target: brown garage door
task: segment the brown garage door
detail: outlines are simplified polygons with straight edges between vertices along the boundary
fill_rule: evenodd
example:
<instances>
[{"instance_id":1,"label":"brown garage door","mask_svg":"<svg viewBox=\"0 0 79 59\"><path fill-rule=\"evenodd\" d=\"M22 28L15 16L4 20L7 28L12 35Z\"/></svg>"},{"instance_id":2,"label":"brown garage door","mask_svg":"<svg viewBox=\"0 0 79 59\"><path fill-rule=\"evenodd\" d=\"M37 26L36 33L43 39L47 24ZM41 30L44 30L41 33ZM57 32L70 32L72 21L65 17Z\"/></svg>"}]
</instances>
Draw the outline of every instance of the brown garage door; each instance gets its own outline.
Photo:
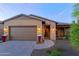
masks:
<instances>
[{"instance_id":1,"label":"brown garage door","mask_svg":"<svg viewBox=\"0 0 79 59\"><path fill-rule=\"evenodd\" d=\"M37 29L36 31L36 26L30 26L22 27L24 26L21 26L17 27L10 27L10 39L13 40L36 40L36 33Z\"/></svg>"}]
</instances>

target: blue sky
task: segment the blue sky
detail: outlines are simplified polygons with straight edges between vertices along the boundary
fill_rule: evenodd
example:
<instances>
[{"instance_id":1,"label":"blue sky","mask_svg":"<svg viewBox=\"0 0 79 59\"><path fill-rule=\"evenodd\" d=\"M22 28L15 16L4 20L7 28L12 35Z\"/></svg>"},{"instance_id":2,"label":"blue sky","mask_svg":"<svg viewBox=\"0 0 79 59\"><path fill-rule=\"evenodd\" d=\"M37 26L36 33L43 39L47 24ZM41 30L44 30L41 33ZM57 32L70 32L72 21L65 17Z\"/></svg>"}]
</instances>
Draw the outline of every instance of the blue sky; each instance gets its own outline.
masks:
<instances>
[{"instance_id":1,"label":"blue sky","mask_svg":"<svg viewBox=\"0 0 79 59\"><path fill-rule=\"evenodd\" d=\"M0 4L0 20L2 21L14 16L22 13L25 14L30 15L28 14L32 14L40 16L53 20L60 22L65 22L69 23L73 21L72 17L73 5L74 4L64 3L35 3L37 4L31 3L27 3L23 4L25 3L19 3L15 4L9 3L11 4Z\"/></svg>"}]
</instances>

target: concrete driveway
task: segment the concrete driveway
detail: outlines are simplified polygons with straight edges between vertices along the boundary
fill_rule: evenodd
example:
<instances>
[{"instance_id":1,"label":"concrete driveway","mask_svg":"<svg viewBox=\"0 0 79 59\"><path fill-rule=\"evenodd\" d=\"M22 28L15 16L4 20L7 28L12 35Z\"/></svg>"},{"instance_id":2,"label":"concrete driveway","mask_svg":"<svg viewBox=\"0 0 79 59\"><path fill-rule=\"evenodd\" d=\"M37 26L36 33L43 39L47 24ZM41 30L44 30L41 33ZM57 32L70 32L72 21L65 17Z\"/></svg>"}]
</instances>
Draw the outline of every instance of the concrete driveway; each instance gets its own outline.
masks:
<instances>
[{"instance_id":1,"label":"concrete driveway","mask_svg":"<svg viewBox=\"0 0 79 59\"><path fill-rule=\"evenodd\" d=\"M50 41L46 41L45 43L42 44L39 44L37 46L36 41L7 41L8 42L0 43L0 56L30 56L33 50L37 48L38 49L38 47L41 47L39 48L40 49L40 48L48 48L51 47L52 45L54 45L53 41L50 42ZM51 43L50 45L49 43ZM47 47L45 47L47 45ZM44 46L44 45L46 45ZM52 43L51 42L52 42ZM46 44L47 43L47 44ZM49 44L49 45L48 44Z\"/></svg>"},{"instance_id":2,"label":"concrete driveway","mask_svg":"<svg viewBox=\"0 0 79 59\"><path fill-rule=\"evenodd\" d=\"M6 41L8 42L0 43L0 55L4 56L2 55L9 56L27 56L25 55L29 56L32 52L32 51L34 48L33 49L34 45L34 42L32 41Z\"/></svg>"}]
</instances>

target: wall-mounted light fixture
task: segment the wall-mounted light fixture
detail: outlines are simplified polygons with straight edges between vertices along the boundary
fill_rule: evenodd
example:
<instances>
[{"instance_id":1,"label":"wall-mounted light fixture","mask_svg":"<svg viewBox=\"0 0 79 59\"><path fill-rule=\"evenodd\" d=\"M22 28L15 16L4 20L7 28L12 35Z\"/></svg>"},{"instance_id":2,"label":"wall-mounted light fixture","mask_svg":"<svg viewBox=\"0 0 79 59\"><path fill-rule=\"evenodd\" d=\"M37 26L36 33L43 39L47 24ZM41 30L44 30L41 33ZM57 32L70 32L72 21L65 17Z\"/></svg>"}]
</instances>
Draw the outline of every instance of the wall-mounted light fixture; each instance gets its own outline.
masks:
<instances>
[{"instance_id":1,"label":"wall-mounted light fixture","mask_svg":"<svg viewBox=\"0 0 79 59\"><path fill-rule=\"evenodd\" d=\"M37 33L39 34L36 35L42 35L42 28L38 27L37 29Z\"/></svg>"},{"instance_id":2,"label":"wall-mounted light fixture","mask_svg":"<svg viewBox=\"0 0 79 59\"><path fill-rule=\"evenodd\" d=\"M4 33L8 33L8 27L4 27Z\"/></svg>"},{"instance_id":3,"label":"wall-mounted light fixture","mask_svg":"<svg viewBox=\"0 0 79 59\"><path fill-rule=\"evenodd\" d=\"M57 29L53 28L52 27L52 31L55 31Z\"/></svg>"}]
</instances>

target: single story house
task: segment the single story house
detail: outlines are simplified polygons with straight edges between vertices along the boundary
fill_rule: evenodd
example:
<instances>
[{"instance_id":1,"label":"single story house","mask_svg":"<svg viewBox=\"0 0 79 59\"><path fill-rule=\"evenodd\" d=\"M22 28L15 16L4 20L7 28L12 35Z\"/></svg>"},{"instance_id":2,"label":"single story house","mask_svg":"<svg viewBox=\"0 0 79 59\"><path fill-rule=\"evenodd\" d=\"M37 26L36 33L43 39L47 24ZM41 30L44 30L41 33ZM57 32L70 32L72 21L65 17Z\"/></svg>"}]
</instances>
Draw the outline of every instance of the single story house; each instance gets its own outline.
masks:
<instances>
[{"instance_id":1,"label":"single story house","mask_svg":"<svg viewBox=\"0 0 79 59\"><path fill-rule=\"evenodd\" d=\"M15 16L4 21L3 20L4 30L4 34L8 35L7 36L7 40L30 40L31 41L32 40L39 41L40 38L41 40L41 42L45 40L56 40L57 38L61 38L65 36L66 35L68 31L65 29L69 29L69 24L62 24L61 22L61 24L55 21L47 19L46 18L34 15L31 14L31 15L20 14L20 15Z\"/></svg>"}]
</instances>

